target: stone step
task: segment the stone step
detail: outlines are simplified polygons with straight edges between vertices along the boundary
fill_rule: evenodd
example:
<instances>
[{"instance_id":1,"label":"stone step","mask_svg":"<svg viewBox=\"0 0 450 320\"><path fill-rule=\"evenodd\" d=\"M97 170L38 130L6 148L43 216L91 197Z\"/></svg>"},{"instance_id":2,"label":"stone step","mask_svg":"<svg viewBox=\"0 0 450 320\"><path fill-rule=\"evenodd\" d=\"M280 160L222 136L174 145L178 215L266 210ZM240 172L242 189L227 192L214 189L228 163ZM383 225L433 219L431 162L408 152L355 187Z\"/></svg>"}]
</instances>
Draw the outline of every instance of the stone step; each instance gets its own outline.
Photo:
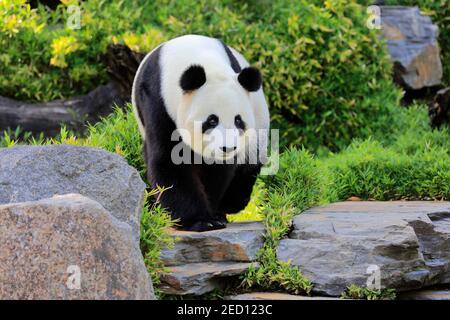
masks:
<instances>
[{"instance_id":1,"label":"stone step","mask_svg":"<svg viewBox=\"0 0 450 320\"><path fill-rule=\"evenodd\" d=\"M184 265L188 263L211 262L229 261L238 262L250 262L254 260L259 249L262 248L264 241L264 226L262 222L242 222L238 223L231 223L224 229L202 232L179 231L174 229L170 231L171 236L176 239L174 248L162 250L161 258L166 266Z\"/></svg>"},{"instance_id":2,"label":"stone step","mask_svg":"<svg viewBox=\"0 0 450 320\"><path fill-rule=\"evenodd\" d=\"M343 202L312 208L294 218L293 229L288 238L281 241L277 251L278 258L282 261L289 261L300 268L303 274L314 283L313 293L330 296L340 296L347 286L353 284L365 287L369 284L379 285L383 288L392 288L400 292L450 282L450 202L404 201L381 202L375 201L363 201L359 202Z\"/></svg>"},{"instance_id":3,"label":"stone step","mask_svg":"<svg viewBox=\"0 0 450 320\"><path fill-rule=\"evenodd\" d=\"M399 300L450 300L450 289L447 289L443 290L424 290L408 292L400 294L398 297Z\"/></svg>"},{"instance_id":4,"label":"stone step","mask_svg":"<svg viewBox=\"0 0 450 320\"><path fill-rule=\"evenodd\" d=\"M174 266L168 267L168 273L162 275L160 288L165 294L180 295L201 295L223 286L228 277L240 275L247 271L251 263L233 262L210 262L208 263L193 263L180 266Z\"/></svg>"},{"instance_id":5,"label":"stone step","mask_svg":"<svg viewBox=\"0 0 450 320\"><path fill-rule=\"evenodd\" d=\"M228 300L343 300L339 298L328 297L314 296L313 297L309 296L305 296L293 295L284 293L270 292L251 292L253 293L248 293L235 295L231 296L227 296L223 299Z\"/></svg>"}]
</instances>

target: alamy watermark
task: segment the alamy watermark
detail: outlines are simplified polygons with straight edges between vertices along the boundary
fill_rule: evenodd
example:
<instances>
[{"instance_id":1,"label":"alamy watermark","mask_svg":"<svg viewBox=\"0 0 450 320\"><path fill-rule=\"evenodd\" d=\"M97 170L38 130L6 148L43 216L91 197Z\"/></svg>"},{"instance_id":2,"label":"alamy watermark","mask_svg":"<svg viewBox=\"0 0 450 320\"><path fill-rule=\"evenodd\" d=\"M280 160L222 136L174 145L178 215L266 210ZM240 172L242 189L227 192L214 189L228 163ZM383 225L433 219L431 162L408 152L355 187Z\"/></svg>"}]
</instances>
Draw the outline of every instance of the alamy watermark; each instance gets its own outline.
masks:
<instances>
[{"instance_id":1,"label":"alamy watermark","mask_svg":"<svg viewBox=\"0 0 450 320\"><path fill-rule=\"evenodd\" d=\"M366 287L369 289L376 290L381 290L381 271L379 266L377 265L369 265L366 270L366 274L370 275L367 279L366 283Z\"/></svg>"},{"instance_id":2,"label":"alamy watermark","mask_svg":"<svg viewBox=\"0 0 450 320\"><path fill-rule=\"evenodd\" d=\"M381 24L381 10L379 6L375 5L372 5L367 8L367 13L369 16L367 20L366 21L366 26L370 29L381 29L382 25Z\"/></svg>"},{"instance_id":3,"label":"alamy watermark","mask_svg":"<svg viewBox=\"0 0 450 320\"><path fill-rule=\"evenodd\" d=\"M66 22L66 25L68 29L74 30L81 29L81 9L79 6L75 5L69 5L67 8L68 18Z\"/></svg>"},{"instance_id":4,"label":"alamy watermark","mask_svg":"<svg viewBox=\"0 0 450 320\"><path fill-rule=\"evenodd\" d=\"M81 270L79 266L77 265L69 265L67 268L66 272L68 275L66 282L66 287L71 290L80 290L81 288Z\"/></svg>"}]
</instances>

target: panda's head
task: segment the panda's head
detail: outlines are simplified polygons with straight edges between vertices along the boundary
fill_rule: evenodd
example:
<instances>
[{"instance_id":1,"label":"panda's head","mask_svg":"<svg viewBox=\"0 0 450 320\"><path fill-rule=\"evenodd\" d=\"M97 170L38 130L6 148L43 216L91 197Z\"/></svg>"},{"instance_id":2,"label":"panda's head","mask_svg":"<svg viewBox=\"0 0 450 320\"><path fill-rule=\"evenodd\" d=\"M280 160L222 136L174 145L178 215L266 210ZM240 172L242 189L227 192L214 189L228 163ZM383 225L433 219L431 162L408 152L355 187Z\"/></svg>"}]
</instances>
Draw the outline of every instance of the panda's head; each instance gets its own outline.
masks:
<instances>
[{"instance_id":1,"label":"panda's head","mask_svg":"<svg viewBox=\"0 0 450 320\"><path fill-rule=\"evenodd\" d=\"M193 65L183 72L179 84L183 92L182 104L177 114L178 126L184 129L180 132L183 140L195 152L205 158L223 161L234 158L243 161L249 156L257 153L257 143L255 119L251 102L250 93L260 89L262 82L260 71L252 67L245 68L238 74L233 72L227 73L210 71L207 76L203 67L198 65Z\"/></svg>"}]
</instances>

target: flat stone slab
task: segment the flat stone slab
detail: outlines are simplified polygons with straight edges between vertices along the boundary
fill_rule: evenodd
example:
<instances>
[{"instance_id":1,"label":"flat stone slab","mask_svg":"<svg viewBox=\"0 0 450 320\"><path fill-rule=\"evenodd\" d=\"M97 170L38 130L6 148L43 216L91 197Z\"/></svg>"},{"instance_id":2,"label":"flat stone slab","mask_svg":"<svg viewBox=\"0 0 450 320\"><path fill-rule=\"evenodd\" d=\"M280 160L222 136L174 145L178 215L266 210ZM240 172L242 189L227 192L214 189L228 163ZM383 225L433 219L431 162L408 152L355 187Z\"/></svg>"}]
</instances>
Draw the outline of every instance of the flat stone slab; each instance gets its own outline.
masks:
<instances>
[{"instance_id":1,"label":"flat stone slab","mask_svg":"<svg viewBox=\"0 0 450 320\"><path fill-rule=\"evenodd\" d=\"M450 282L450 202L395 201L391 202L362 201L360 202L342 202L309 209L295 218L293 222L293 229L288 238L281 241L277 253L279 260L290 262L298 267L314 284L313 293L338 296L351 284L363 286L379 284L381 288L392 288L402 291Z\"/></svg>"},{"instance_id":2,"label":"flat stone slab","mask_svg":"<svg viewBox=\"0 0 450 320\"><path fill-rule=\"evenodd\" d=\"M400 300L450 300L450 289L445 289L447 290L426 290L414 291L401 294L398 298Z\"/></svg>"},{"instance_id":3,"label":"flat stone slab","mask_svg":"<svg viewBox=\"0 0 450 320\"><path fill-rule=\"evenodd\" d=\"M303 296L272 292L251 292L253 293L248 293L231 296L227 296L223 299L228 300L343 300L343 299L327 297L315 296L314 297L308 296Z\"/></svg>"},{"instance_id":4,"label":"flat stone slab","mask_svg":"<svg viewBox=\"0 0 450 320\"><path fill-rule=\"evenodd\" d=\"M227 262L212 262L210 263L193 263L180 266L173 266L168 268L169 272L162 275L160 288L165 294L182 295L201 295L221 286L225 278L242 274L247 271L251 263Z\"/></svg>"},{"instance_id":5,"label":"flat stone slab","mask_svg":"<svg viewBox=\"0 0 450 320\"><path fill-rule=\"evenodd\" d=\"M175 240L174 248L162 250L161 258L165 265L170 266L187 264L187 263L210 262L228 261L241 262L248 262L253 261L256 257L257 252L261 249L264 243L264 226L262 222L242 222L238 223L231 223L224 229L202 232L194 232L171 230L170 233Z\"/></svg>"}]
</instances>

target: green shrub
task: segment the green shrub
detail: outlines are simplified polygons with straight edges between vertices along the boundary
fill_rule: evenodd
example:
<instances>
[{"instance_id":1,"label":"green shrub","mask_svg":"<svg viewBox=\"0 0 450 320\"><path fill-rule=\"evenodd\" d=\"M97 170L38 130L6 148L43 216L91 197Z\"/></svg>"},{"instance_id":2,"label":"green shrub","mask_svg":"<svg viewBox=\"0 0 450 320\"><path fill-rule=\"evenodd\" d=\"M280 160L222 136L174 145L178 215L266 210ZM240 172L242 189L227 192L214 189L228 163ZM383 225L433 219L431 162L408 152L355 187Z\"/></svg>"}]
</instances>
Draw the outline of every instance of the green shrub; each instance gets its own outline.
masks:
<instances>
[{"instance_id":1,"label":"green shrub","mask_svg":"<svg viewBox=\"0 0 450 320\"><path fill-rule=\"evenodd\" d=\"M450 132L448 126L443 126L439 129L431 129L429 125L428 108L426 105L414 105L407 108L399 109L399 113L395 120L395 126L393 123L393 133L389 136L381 136L377 137L384 145L389 146L401 154L412 155L420 153L428 152L434 149L439 149L450 156Z\"/></svg>"},{"instance_id":2,"label":"green shrub","mask_svg":"<svg viewBox=\"0 0 450 320\"><path fill-rule=\"evenodd\" d=\"M395 5L399 5L418 6L424 14L428 15L432 18L433 22L437 24L439 28L439 41L441 52L444 76L443 79L444 84L450 85L450 2L447 0L388 0L386 4Z\"/></svg>"},{"instance_id":3,"label":"green shrub","mask_svg":"<svg viewBox=\"0 0 450 320\"><path fill-rule=\"evenodd\" d=\"M108 79L105 66L102 61L108 44L117 41L128 42L132 46L137 40L127 33L131 30L139 32L146 44L142 49L151 49L155 42L164 40L157 30L140 25L142 12L138 4L143 2L89 0L89 1L66 0L53 11L48 11L43 6L33 9L23 0L6 0L0 2L0 15L5 18L0 23L0 64L2 68L0 74L0 95L11 97L23 100L44 101L86 93ZM70 15L67 10L67 5L79 5L81 12L81 29L70 29L66 23ZM152 35L151 40L144 35Z\"/></svg>"},{"instance_id":4,"label":"green shrub","mask_svg":"<svg viewBox=\"0 0 450 320\"><path fill-rule=\"evenodd\" d=\"M354 299L377 300L395 300L396 296L395 290L391 289L385 289L379 290L364 288L360 287L356 285L351 285L347 287L347 290L342 296L343 299Z\"/></svg>"},{"instance_id":5,"label":"green shrub","mask_svg":"<svg viewBox=\"0 0 450 320\"><path fill-rule=\"evenodd\" d=\"M346 199L352 196L357 196L363 199L387 200L402 199L450 199L450 159L447 153L442 149L434 149L424 150L414 155L408 155L400 153L390 148L383 148L379 142L369 140L354 143L346 150L339 154L326 159L324 166L330 176L331 184L329 188L328 200L333 201Z\"/></svg>"},{"instance_id":6,"label":"green shrub","mask_svg":"<svg viewBox=\"0 0 450 320\"><path fill-rule=\"evenodd\" d=\"M168 232L168 228L172 227L173 223L168 212L161 207L160 204L154 202L153 199L148 199L165 191L157 190L153 190L147 194L145 204L143 208L141 219L140 240L141 238L141 250L143 254L145 264L152 278L153 285L154 285L158 295L162 294L157 289L160 279L161 274L166 271L165 267L160 258L161 250L173 247L173 239Z\"/></svg>"}]
</instances>

